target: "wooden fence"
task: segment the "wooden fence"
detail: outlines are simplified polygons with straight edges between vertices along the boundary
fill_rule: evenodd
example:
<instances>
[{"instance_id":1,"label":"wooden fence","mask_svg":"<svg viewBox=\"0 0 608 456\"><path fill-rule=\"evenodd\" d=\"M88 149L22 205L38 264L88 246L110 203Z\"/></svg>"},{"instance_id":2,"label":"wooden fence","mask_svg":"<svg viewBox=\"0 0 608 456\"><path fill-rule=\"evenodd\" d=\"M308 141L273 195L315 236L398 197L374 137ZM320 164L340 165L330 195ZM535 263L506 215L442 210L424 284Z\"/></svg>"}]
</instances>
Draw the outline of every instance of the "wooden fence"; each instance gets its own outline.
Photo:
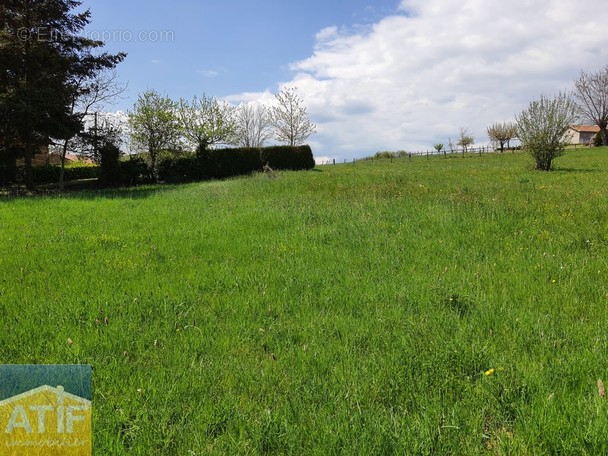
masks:
<instances>
[{"instance_id":1,"label":"wooden fence","mask_svg":"<svg viewBox=\"0 0 608 456\"><path fill-rule=\"evenodd\" d=\"M393 157L371 157L351 159L343 159L343 162L335 159L317 163L317 165L335 165L341 163L350 163L354 164L358 162L364 162L385 161L389 160L393 163L393 160L407 158L409 161L416 157L426 157L427 159L433 156L446 156L459 154L463 156L467 155L476 154L480 155L490 153L500 153L500 149L492 146L483 146L478 148L456 149L438 151L434 149L430 150L414 152L397 152ZM513 148L504 148L504 152L514 152L521 149L518 147Z\"/></svg>"}]
</instances>

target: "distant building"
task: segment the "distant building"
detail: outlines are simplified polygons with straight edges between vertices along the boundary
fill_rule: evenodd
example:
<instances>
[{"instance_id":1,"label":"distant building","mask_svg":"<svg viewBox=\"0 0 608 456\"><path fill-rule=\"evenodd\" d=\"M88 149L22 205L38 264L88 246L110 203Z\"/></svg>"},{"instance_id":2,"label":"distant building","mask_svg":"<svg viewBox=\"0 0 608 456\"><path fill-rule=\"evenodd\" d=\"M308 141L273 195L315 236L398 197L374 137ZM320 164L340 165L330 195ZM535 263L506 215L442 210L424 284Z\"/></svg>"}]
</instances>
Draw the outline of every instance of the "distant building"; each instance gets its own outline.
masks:
<instances>
[{"instance_id":1,"label":"distant building","mask_svg":"<svg viewBox=\"0 0 608 456\"><path fill-rule=\"evenodd\" d=\"M592 142L596 135L601 129L596 125L590 126L578 125L570 126L565 134L565 138L569 144L584 144L586 145Z\"/></svg>"}]
</instances>

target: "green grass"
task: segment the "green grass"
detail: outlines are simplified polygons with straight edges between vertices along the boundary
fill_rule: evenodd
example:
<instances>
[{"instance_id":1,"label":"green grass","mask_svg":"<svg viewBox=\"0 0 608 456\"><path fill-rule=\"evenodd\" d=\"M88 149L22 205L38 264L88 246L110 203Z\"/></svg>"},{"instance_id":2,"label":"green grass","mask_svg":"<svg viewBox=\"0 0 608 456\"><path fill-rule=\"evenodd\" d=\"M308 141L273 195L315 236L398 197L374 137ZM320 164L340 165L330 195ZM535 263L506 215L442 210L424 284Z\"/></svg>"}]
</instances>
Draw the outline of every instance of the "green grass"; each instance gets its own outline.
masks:
<instances>
[{"instance_id":1,"label":"green grass","mask_svg":"<svg viewBox=\"0 0 608 456\"><path fill-rule=\"evenodd\" d=\"M555 162L559 170L549 173L534 172L529 156L517 154L403 160L322 167L315 171L187 185L76 193L61 197L0 199L0 363L91 363L94 371L94 454L103 455L292 454L296 455L445 454L608 454L608 404L598 395L597 380L608 378L608 148L572 151Z\"/></svg>"}]
</instances>

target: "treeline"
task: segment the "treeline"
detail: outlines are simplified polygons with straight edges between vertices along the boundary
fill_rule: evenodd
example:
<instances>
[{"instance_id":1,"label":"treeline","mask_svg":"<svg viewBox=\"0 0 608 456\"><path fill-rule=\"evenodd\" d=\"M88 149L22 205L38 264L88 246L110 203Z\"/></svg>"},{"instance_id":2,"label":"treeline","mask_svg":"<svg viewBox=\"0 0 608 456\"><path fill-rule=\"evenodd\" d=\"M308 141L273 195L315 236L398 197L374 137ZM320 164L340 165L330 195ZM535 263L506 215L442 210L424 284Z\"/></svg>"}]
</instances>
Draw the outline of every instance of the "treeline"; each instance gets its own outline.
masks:
<instances>
[{"instance_id":1,"label":"treeline","mask_svg":"<svg viewBox=\"0 0 608 456\"><path fill-rule=\"evenodd\" d=\"M116 68L126 57L125 53L111 54L103 51L104 43L83 37L81 33L91 21L90 11L76 12L83 2L78 0L58 0L54 2L10 2L0 7L0 59L3 63L0 73L0 186L24 182L28 189L33 189L35 184L56 181L61 190L64 180L97 177L103 185L120 185L152 181L187 181L234 176L260 170L266 164L277 169L308 169L315 166L310 147L301 145L317 130L295 88L284 87L276 96L272 106L247 103L236 106L205 96L176 101L151 89L141 94L128 115L128 133L123 127L98 118L97 112L125 90L125 86L117 82ZM99 166L80 169L66 165L68 155L77 155ZM129 136L129 150L138 154L121 158L122 139ZM51 149L53 160L59 159L60 166L34 166L37 161L49 161ZM289 147L264 148L264 142L271 138ZM238 147L224 150L218 146Z\"/></svg>"}]
</instances>

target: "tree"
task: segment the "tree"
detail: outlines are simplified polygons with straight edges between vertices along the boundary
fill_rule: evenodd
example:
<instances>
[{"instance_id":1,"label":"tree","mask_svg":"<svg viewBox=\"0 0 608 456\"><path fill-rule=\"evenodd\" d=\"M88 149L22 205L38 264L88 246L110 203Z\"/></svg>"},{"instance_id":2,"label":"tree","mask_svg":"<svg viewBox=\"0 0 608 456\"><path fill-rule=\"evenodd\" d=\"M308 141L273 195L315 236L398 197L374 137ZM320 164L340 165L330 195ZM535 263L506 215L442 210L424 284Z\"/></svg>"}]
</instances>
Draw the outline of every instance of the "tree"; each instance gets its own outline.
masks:
<instances>
[{"instance_id":1,"label":"tree","mask_svg":"<svg viewBox=\"0 0 608 456\"><path fill-rule=\"evenodd\" d=\"M575 83L575 88L574 95L581 115L590 121L594 122L600 129L600 133L604 147L608 144L608 64L604 68L596 73L589 73L582 71L580 77Z\"/></svg>"},{"instance_id":2,"label":"tree","mask_svg":"<svg viewBox=\"0 0 608 456\"><path fill-rule=\"evenodd\" d=\"M28 188L33 188L32 160L36 149L48 144L50 137L61 139L70 138L81 129L82 123L70 110L73 92L70 82L76 79L89 79L102 70L114 67L125 58L125 54L93 54L105 43L87 38L80 33L90 22L90 12L72 13L83 2L75 0L42 1L38 0L4 0L0 8L0 117L8 120L3 126L2 137L11 138L11 148L20 150L25 162L25 181Z\"/></svg>"},{"instance_id":3,"label":"tree","mask_svg":"<svg viewBox=\"0 0 608 456\"><path fill-rule=\"evenodd\" d=\"M316 132L316 125L310 122L306 109L302 104L302 100L298 97L296 88L285 88L275 95L277 105L271 107L269 114L269 123L273 127L275 135L275 139L280 142L293 146L302 145L310 135Z\"/></svg>"},{"instance_id":4,"label":"tree","mask_svg":"<svg viewBox=\"0 0 608 456\"><path fill-rule=\"evenodd\" d=\"M234 117L235 113L235 108L227 103L220 103L214 98L209 98L205 94L200 98L195 96L190 103L182 98L179 104L178 115L181 128L183 134L190 143L192 143L199 153L214 145L219 144L225 144L230 143L236 129L236 125Z\"/></svg>"},{"instance_id":5,"label":"tree","mask_svg":"<svg viewBox=\"0 0 608 456\"><path fill-rule=\"evenodd\" d=\"M444 156L446 153L444 149L444 144L440 143L438 143L434 145L434 149L439 153L443 150L444 150Z\"/></svg>"},{"instance_id":6,"label":"tree","mask_svg":"<svg viewBox=\"0 0 608 456\"><path fill-rule=\"evenodd\" d=\"M473 145L475 141L474 137L473 136L467 128L462 127L461 126L459 139L457 145L462 147L463 149L463 156L467 151L469 146Z\"/></svg>"},{"instance_id":7,"label":"tree","mask_svg":"<svg viewBox=\"0 0 608 456\"><path fill-rule=\"evenodd\" d=\"M178 143L181 136L181 130L178 115L178 104L166 96L162 96L154 90L148 90L142 94L140 94L132 112L128 113L128 124L130 128L130 134L134 144L148 151L152 173L157 176L157 160L159 153L163 150L170 149Z\"/></svg>"},{"instance_id":8,"label":"tree","mask_svg":"<svg viewBox=\"0 0 608 456\"><path fill-rule=\"evenodd\" d=\"M101 72L93 76L83 75L76 75L69 83L71 89L72 97L70 108L71 114L82 123L92 110L100 108L104 104L111 101L125 91L126 86L117 82L117 75L115 71L110 72ZM93 146L95 156L100 143L99 131L108 131L109 126L105 125L101 130L98 125L97 112L95 116L94 128L88 132L80 132L81 139L90 139ZM59 188L62 190L64 186L64 178L65 158L70 147L73 141L73 136L62 141L60 154L61 158L61 169L59 183ZM112 141L116 148L118 133L111 131L115 136Z\"/></svg>"},{"instance_id":9,"label":"tree","mask_svg":"<svg viewBox=\"0 0 608 456\"><path fill-rule=\"evenodd\" d=\"M512 122L504 122L502 123L496 123L488 127L487 128L487 133L490 140L495 143L499 144L500 149L501 153L504 152L504 145L509 143L513 139L517 136L517 130L516 125Z\"/></svg>"},{"instance_id":10,"label":"tree","mask_svg":"<svg viewBox=\"0 0 608 456\"><path fill-rule=\"evenodd\" d=\"M259 148L263 146L265 142L271 137L271 126L269 122L269 114L268 110L264 105L251 103L243 103L236 109L236 128L233 140L233 143L239 146Z\"/></svg>"},{"instance_id":11,"label":"tree","mask_svg":"<svg viewBox=\"0 0 608 456\"><path fill-rule=\"evenodd\" d=\"M106 115L94 112L92 121L87 122L85 129L78 134L70 143L73 152L85 157L89 158L96 163L100 164L102 159L100 148L108 143L120 148L123 142L123 131L121 123L111 118Z\"/></svg>"},{"instance_id":12,"label":"tree","mask_svg":"<svg viewBox=\"0 0 608 456\"><path fill-rule=\"evenodd\" d=\"M547 171L551 169L553 160L563 154L568 140L563 136L568 128L576 119L577 107L572 98L566 93L560 93L553 97L541 96L539 100L532 101L527 108L522 111L520 115L516 117L519 135L524 147L529 151L536 163L536 169Z\"/></svg>"}]
</instances>

